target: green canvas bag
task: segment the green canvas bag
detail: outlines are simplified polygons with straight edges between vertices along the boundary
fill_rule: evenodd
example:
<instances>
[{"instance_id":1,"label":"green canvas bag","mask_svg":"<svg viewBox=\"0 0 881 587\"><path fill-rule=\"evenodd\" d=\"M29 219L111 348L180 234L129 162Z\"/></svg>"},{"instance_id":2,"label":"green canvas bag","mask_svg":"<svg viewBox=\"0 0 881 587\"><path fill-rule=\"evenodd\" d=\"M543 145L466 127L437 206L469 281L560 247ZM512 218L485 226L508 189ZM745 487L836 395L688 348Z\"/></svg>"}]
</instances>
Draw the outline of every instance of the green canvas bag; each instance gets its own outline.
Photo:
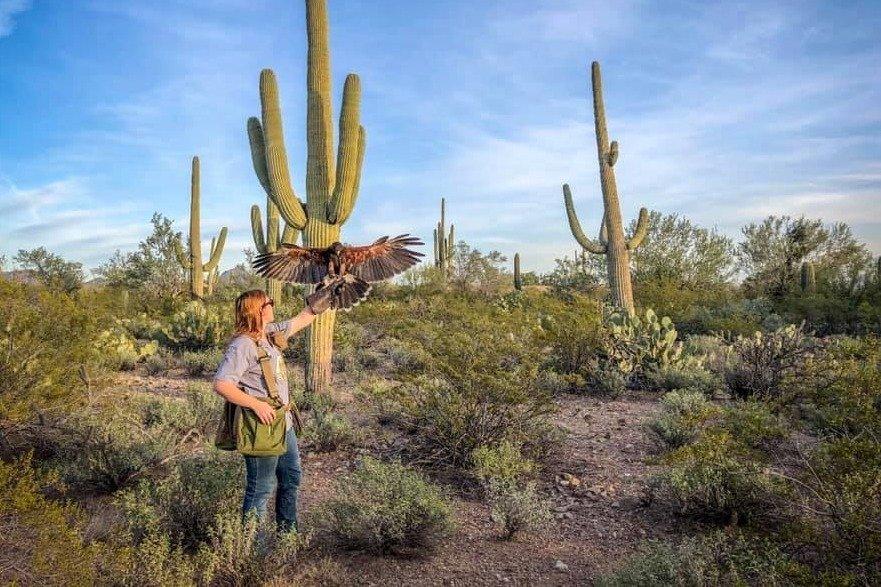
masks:
<instances>
[{"instance_id":1,"label":"green canvas bag","mask_svg":"<svg viewBox=\"0 0 881 587\"><path fill-rule=\"evenodd\" d=\"M266 350L257 345L258 356L269 397L264 400L276 409L276 417L271 424L263 424L252 409L244 407L225 401L223 413L215 439L215 446L222 450L236 450L247 456L281 456L287 451L286 425L286 412L291 411L296 434L300 434L302 427L300 415L293 401L286 405L282 403L278 391L275 376L269 363L270 358ZM285 368L281 358L282 363L281 368Z\"/></svg>"}]
</instances>

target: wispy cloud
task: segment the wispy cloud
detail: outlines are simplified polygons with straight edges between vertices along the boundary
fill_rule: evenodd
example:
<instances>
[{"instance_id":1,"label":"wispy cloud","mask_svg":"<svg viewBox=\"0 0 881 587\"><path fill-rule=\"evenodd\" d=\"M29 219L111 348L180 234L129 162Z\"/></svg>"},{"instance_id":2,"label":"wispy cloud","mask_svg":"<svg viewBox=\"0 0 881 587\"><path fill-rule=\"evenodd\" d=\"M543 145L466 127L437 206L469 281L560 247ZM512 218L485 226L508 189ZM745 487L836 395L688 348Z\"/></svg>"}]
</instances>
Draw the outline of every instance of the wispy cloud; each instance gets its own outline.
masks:
<instances>
[{"instance_id":1,"label":"wispy cloud","mask_svg":"<svg viewBox=\"0 0 881 587\"><path fill-rule=\"evenodd\" d=\"M31 0L0 0L0 38L10 35L13 32L15 24L14 20L17 15L24 12L30 8L31 4Z\"/></svg>"}]
</instances>

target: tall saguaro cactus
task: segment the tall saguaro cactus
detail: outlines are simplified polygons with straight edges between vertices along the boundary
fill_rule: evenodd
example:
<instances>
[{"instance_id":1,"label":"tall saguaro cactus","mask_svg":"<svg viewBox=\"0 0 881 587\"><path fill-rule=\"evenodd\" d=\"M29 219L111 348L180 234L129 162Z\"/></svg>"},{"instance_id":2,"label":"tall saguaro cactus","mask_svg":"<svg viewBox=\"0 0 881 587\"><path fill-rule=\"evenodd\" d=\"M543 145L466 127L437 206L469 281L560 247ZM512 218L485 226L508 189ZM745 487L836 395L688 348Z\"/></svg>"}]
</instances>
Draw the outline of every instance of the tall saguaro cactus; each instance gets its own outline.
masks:
<instances>
[{"instance_id":1,"label":"tall saguaro cactus","mask_svg":"<svg viewBox=\"0 0 881 587\"><path fill-rule=\"evenodd\" d=\"M630 251L634 250L643 242L648 230L648 211L641 207L635 232L631 238L625 240L614 168L619 153L617 140L610 143L606 126L600 67L598 62L592 62L592 80L595 127L604 211L599 238L595 243L584 234L576 214L568 184L563 185L564 201L571 230L576 240L586 251L596 254L606 255L608 279L613 303L633 315L634 305L630 271Z\"/></svg>"},{"instance_id":2,"label":"tall saguaro cactus","mask_svg":"<svg viewBox=\"0 0 881 587\"><path fill-rule=\"evenodd\" d=\"M445 213L445 199L441 198L441 217L434 231L434 258L435 266L443 271L445 276L449 274L452 266L452 260L455 243L455 239L454 224L450 225L449 233L446 232Z\"/></svg>"},{"instance_id":3,"label":"tall saguaro cactus","mask_svg":"<svg viewBox=\"0 0 881 587\"><path fill-rule=\"evenodd\" d=\"M816 293L816 273L814 263L808 261L804 261L801 266L800 283L802 291L807 294L811 294Z\"/></svg>"},{"instance_id":4,"label":"tall saguaro cactus","mask_svg":"<svg viewBox=\"0 0 881 587\"><path fill-rule=\"evenodd\" d=\"M341 228L352 213L358 193L367 134L360 124L360 81L357 75L349 74L346 78L339 121L339 142L335 159L332 114L330 54L329 56L326 0L306 0L308 53L307 58L307 136L306 201L305 205L296 195L291 178L283 135L283 128L276 77L271 69L262 70L260 78L260 94L263 119L251 118L248 122L248 132L255 171L260 182L288 225L302 232L304 245L310 247L326 247L340 240ZM312 323L307 336L308 361L306 371L306 388L308 393L324 393L329 391L335 311L325 311Z\"/></svg>"},{"instance_id":5,"label":"tall saguaro cactus","mask_svg":"<svg viewBox=\"0 0 881 587\"><path fill-rule=\"evenodd\" d=\"M266 232L264 233L261 217L261 211L258 205L252 205L250 214L253 238L258 253L263 254L275 252L281 243L294 244L299 236L300 231L286 223L283 232L279 235L280 221L279 209L268 195L266 205L267 210L266 221ZM266 290L271 299L280 300L282 291L283 282L275 279L266 278Z\"/></svg>"},{"instance_id":6,"label":"tall saguaro cactus","mask_svg":"<svg viewBox=\"0 0 881 587\"><path fill-rule=\"evenodd\" d=\"M514 286L517 291L522 290L522 278L520 268L520 257L519 252L514 254Z\"/></svg>"},{"instance_id":7,"label":"tall saguaro cactus","mask_svg":"<svg viewBox=\"0 0 881 587\"><path fill-rule=\"evenodd\" d=\"M191 200L189 238L189 254L185 254L181 247L176 249L178 260L182 267L188 272L190 292L192 299L205 299L206 273L208 278L208 296L212 293L217 277L215 273L218 269L219 262L224 248L227 235L227 227L222 227L216 240L212 239L208 262L202 263L200 223L200 162L198 156L194 156L192 160L191 183Z\"/></svg>"}]
</instances>

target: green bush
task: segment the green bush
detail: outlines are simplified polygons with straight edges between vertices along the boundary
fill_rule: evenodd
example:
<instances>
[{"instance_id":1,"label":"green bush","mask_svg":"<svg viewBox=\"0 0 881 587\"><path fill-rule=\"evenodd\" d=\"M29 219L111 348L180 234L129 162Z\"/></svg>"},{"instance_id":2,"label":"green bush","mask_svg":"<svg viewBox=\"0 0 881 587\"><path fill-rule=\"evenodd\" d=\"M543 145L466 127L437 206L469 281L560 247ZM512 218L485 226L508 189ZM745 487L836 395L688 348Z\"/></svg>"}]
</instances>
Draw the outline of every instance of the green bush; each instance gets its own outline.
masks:
<instances>
[{"instance_id":1,"label":"green bush","mask_svg":"<svg viewBox=\"0 0 881 587\"><path fill-rule=\"evenodd\" d=\"M419 474L398 463L386 464L368 457L364 459L359 468L339 481L333 497L319 505L314 515L314 523L320 532L345 547L383 553L408 549L422 549L433 546L452 529L451 510L442 491L429 483Z\"/></svg>"},{"instance_id":2,"label":"green bush","mask_svg":"<svg viewBox=\"0 0 881 587\"><path fill-rule=\"evenodd\" d=\"M811 352L811 343L802 326L789 325L766 334L759 331L748 337L739 336L731 342L731 360L725 371L725 380L733 396L744 399L754 397L765 398L779 396L785 376L797 375Z\"/></svg>"},{"instance_id":3,"label":"green bush","mask_svg":"<svg viewBox=\"0 0 881 587\"><path fill-rule=\"evenodd\" d=\"M683 389L667 393L662 399L662 413L657 417L649 421L648 428L667 448L675 448L680 447L694 440L708 419L717 413L718 409L706 400L706 396L700 392Z\"/></svg>"},{"instance_id":4,"label":"green bush","mask_svg":"<svg viewBox=\"0 0 881 587\"><path fill-rule=\"evenodd\" d=\"M61 292L51 292L41 287L14 283L0 278L0 354L0 419L22 420L34 416L38 412L70 405L85 396L86 387L79 375L81 368L85 366L91 371L96 362L92 346L98 323L105 319L101 312L86 310L88 306Z\"/></svg>"},{"instance_id":5,"label":"green bush","mask_svg":"<svg viewBox=\"0 0 881 587\"><path fill-rule=\"evenodd\" d=\"M192 433L195 422L193 413L183 400L167 398L147 398L132 396L125 398L113 398L103 405L99 404L72 415L65 428L62 444L55 449L69 480L76 483L88 485L104 490L115 490L125 485L138 475L189 449L200 437Z\"/></svg>"},{"instance_id":6,"label":"green bush","mask_svg":"<svg viewBox=\"0 0 881 587\"><path fill-rule=\"evenodd\" d=\"M164 332L166 338L174 348L192 350L202 350L218 346L229 337L232 331L232 322L231 309L225 309L215 306L210 306L198 301L191 301L186 304L183 309L173 314Z\"/></svg>"},{"instance_id":7,"label":"green bush","mask_svg":"<svg viewBox=\"0 0 881 587\"><path fill-rule=\"evenodd\" d=\"M820 444L807 459L807 466L803 468L800 481L794 487L802 493L808 519L816 527L815 546L826 555L828 564L856 571L867 584L877 584L881 579L881 438L865 435L853 438L835 438Z\"/></svg>"},{"instance_id":8,"label":"green bush","mask_svg":"<svg viewBox=\"0 0 881 587\"><path fill-rule=\"evenodd\" d=\"M537 490L535 481L529 481L523 484L515 484L502 481L492 480L486 484L487 498L491 508L491 519L500 526L503 539L511 539L520 531L542 528L551 520L550 505L549 501L540 496Z\"/></svg>"},{"instance_id":9,"label":"green bush","mask_svg":"<svg viewBox=\"0 0 881 587\"><path fill-rule=\"evenodd\" d=\"M96 356L96 361L114 370L132 370L137 363L156 354L159 348L158 341L138 342L128 331L118 319L114 326L98 333L93 346Z\"/></svg>"},{"instance_id":10,"label":"green bush","mask_svg":"<svg viewBox=\"0 0 881 587\"><path fill-rule=\"evenodd\" d=\"M94 581L94 564L98 553L95 546L85 544L80 529L82 515L75 507L47 499L43 493L48 489L59 491L60 487L57 476L50 474L38 474L33 468L31 458L27 456L11 462L0 461L0 530L0 583L16 585L50 585L89 584Z\"/></svg>"},{"instance_id":11,"label":"green bush","mask_svg":"<svg viewBox=\"0 0 881 587\"><path fill-rule=\"evenodd\" d=\"M194 456L178 463L169 475L158 480L142 480L135 488L124 490L117 495L116 502L123 512L126 523L136 541L140 541L152 533L158 532L171 538L174 544L179 544L191 550L211 537L218 515L231 515L240 511L244 483L241 459L233 455L212 450L206 454Z\"/></svg>"},{"instance_id":12,"label":"green bush","mask_svg":"<svg viewBox=\"0 0 881 587\"><path fill-rule=\"evenodd\" d=\"M211 560L211 575L213 584L242 586L261 585L273 579L286 575L297 566L299 552L305 544L303 538L293 531L277 533L265 523L259 522L255 516L248 516L243 522L241 512L232 512L225 514L220 514L214 524L211 541L201 552Z\"/></svg>"},{"instance_id":13,"label":"green bush","mask_svg":"<svg viewBox=\"0 0 881 587\"><path fill-rule=\"evenodd\" d=\"M348 419L344 416L336 413L329 406L313 406L313 418L306 426L303 432L304 440L310 440L316 452L327 452L341 449L356 444L359 436Z\"/></svg>"},{"instance_id":14,"label":"green bush","mask_svg":"<svg viewBox=\"0 0 881 587\"><path fill-rule=\"evenodd\" d=\"M752 448L769 450L777 446L789 436L789 429L784 420L772 411L768 405L762 402L753 400L746 400L735 402L725 407L719 426L730 432L732 436L740 442Z\"/></svg>"},{"instance_id":15,"label":"green bush","mask_svg":"<svg viewBox=\"0 0 881 587\"><path fill-rule=\"evenodd\" d=\"M223 352L219 347L200 351L184 351L181 355L180 359L187 373L192 376L200 376L215 371L223 357Z\"/></svg>"},{"instance_id":16,"label":"green bush","mask_svg":"<svg viewBox=\"0 0 881 587\"><path fill-rule=\"evenodd\" d=\"M712 397L723 388L723 383L718 377L702 366L694 364L688 365L687 364L646 369L645 378L648 387L658 389L670 391L678 389L692 389L702 393L708 397Z\"/></svg>"},{"instance_id":17,"label":"green bush","mask_svg":"<svg viewBox=\"0 0 881 587\"><path fill-rule=\"evenodd\" d=\"M496 446L481 446L474 450L472 457L472 470L479 481L486 483L495 480L507 482L516 482L534 473L537 467L535 462L523 456L521 447L509 441L504 441Z\"/></svg>"},{"instance_id":18,"label":"green bush","mask_svg":"<svg viewBox=\"0 0 881 587\"><path fill-rule=\"evenodd\" d=\"M170 369L169 358L160 352L147 358L145 362L144 368L147 374L152 376L165 373Z\"/></svg>"},{"instance_id":19,"label":"green bush","mask_svg":"<svg viewBox=\"0 0 881 587\"><path fill-rule=\"evenodd\" d=\"M732 533L718 531L696 538L688 538L676 545L653 540L644 544L636 555L630 557L621 569L614 573L600 578L597 584L606 587L678 586L743 585L812 585L819 578L806 567L793 560L767 539L755 538L738 532Z\"/></svg>"},{"instance_id":20,"label":"green bush","mask_svg":"<svg viewBox=\"0 0 881 587\"><path fill-rule=\"evenodd\" d=\"M779 478L772 475L766 469L759 454L752 452L732 438L728 432L716 430L706 432L694 442L676 449L663 456L662 461L668 468L652 480L653 495L679 512L694 516L736 521L760 523L769 519L777 510L779 497L785 493L786 486Z\"/></svg>"}]
</instances>

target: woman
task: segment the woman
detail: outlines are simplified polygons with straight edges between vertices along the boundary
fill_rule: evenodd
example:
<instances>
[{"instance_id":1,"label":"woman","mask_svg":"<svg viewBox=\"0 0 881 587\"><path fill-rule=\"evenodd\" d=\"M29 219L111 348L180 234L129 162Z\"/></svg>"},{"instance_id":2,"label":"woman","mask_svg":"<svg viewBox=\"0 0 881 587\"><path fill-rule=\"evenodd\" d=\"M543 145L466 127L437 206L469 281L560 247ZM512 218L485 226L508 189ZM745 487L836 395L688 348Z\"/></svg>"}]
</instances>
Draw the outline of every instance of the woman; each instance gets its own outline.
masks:
<instances>
[{"instance_id":1,"label":"woman","mask_svg":"<svg viewBox=\"0 0 881 587\"><path fill-rule=\"evenodd\" d=\"M320 289L306 298L306 307L294 318L281 322L274 322L274 301L262 290L246 291L237 298L235 306L235 336L228 346L214 377L214 390L228 401L253 410L264 424L272 423L276 412L270 404L257 398L267 398L269 393L258 358L258 345L268 352L275 377L280 400L287 404L290 400L286 369L284 369L280 350L270 343L267 336L281 334L286 338L308 326L316 316L330 307L332 291L330 287ZM280 532L297 528L297 494L301 476L300 459L290 411L286 413L287 423L287 453L277 457L244 456L247 474L242 517L253 511L261 518L265 516L268 499L277 484L276 507L276 523Z\"/></svg>"}]
</instances>

